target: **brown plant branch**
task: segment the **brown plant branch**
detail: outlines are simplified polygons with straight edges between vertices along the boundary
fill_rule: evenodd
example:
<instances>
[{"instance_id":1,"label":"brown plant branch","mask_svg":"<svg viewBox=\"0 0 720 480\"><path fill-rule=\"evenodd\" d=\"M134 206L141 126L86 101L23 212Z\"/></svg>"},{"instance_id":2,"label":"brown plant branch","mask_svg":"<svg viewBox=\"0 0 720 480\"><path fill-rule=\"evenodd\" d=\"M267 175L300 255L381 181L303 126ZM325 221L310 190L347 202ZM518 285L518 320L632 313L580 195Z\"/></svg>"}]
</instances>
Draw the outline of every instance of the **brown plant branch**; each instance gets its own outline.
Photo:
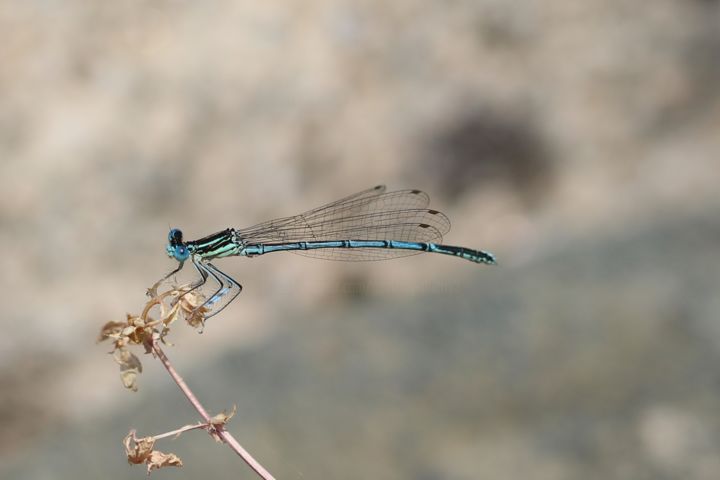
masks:
<instances>
[{"instance_id":1,"label":"brown plant branch","mask_svg":"<svg viewBox=\"0 0 720 480\"><path fill-rule=\"evenodd\" d=\"M188 386L184 380L175 369L164 352L160 347L158 335L153 335L150 344L152 350L161 362L180 389L200 415L207 422L210 433L214 433L246 462L248 466L256 472L259 476L265 480L275 480L273 476L239 444L235 438L224 427L224 421L218 421L213 419Z\"/></svg>"},{"instance_id":2,"label":"brown plant branch","mask_svg":"<svg viewBox=\"0 0 720 480\"><path fill-rule=\"evenodd\" d=\"M181 467L183 462L174 453L167 454L154 449L155 441L195 429L204 429L217 441L226 444L241 457L254 472L265 480L274 480L273 476L241 446L237 440L226 430L225 425L235 412L210 415L173 366L161 347L170 331L170 327L179 318L183 318L190 326L200 329L204 326L205 315L209 310L203 306L203 298L195 292L191 285L184 285L160 292L158 290L165 278L147 290L150 298L139 316L128 314L125 322L107 322L101 329L98 341L112 340L113 344L111 354L120 367L121 380L126 388L137 391L137 377L142 371L142 365L138 357L128 349L132 346L144 346L146 353L153 353L161 362L183 393L203 419L204 423L184 426L176 430L155 436L138 438L132 429L123 442L129 462L133 464L147 464L148 474L153 470L170 466ZM152 317L150 312L159 310L159 318Z\"/></svg>"},{"instance_id":3,"label":"brown plant branch","mask_svg":"<svg viewBox=\"0 0 720 480\"><path fill-rule=\"evenodd\" d=\"M168 432L162 434L154 435L151 437L154 441L170 437L177 437L183 433L189 431L199 429L207 429L209 424L203 423L199 423L194 425L187 425L178 429Z\"/></svg>"}]
</instances>

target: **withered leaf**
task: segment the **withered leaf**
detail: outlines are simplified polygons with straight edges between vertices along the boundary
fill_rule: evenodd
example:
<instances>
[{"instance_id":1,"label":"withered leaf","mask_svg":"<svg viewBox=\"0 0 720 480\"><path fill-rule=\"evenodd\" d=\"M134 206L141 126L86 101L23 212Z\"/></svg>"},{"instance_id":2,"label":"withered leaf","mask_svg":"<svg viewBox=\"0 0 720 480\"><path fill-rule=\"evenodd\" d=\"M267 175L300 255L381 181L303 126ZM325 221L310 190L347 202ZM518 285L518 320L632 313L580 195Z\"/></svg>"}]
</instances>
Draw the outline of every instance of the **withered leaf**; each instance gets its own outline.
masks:
<instances>
[{"instance_id":1,"label":"withered leaf","mask_svg":"<svg viewBox=\"0 0 720 480\"><path fill-rule=\"evenodd\" d=\"M122 383L125 387L134 391L138 389L136 382L137 377L142 371L142 365L138 357L131 352L125 349L117 349L113 355L116 361L120 366L120 374Z\"/></svg>"},{"instance_id":2,"label":"withered leaf","mask_svg":"<svg viewBox=\"0 0 720 480\"><path fill-rule=\"evenodd\" d=\"M135 431L132 429L124 439L123 443L129 463L134 464L144 463L150 457L155 441L152 437L145 437L139 439L135 437Z\"/></svg>"},{"instance_id":3,"label":"withered leaf","mask_svg":"<svg viewBox=\"0 0 720 480\"><path fill-rule=\"evenodd\" d=\"M165 453L158 451L153 451L150 456L149 460L147 462L147 471L149 475L153 469L158 469L169 466L180 467L184 466L181 459L176 455L172 453Z\"/></svg>"},{"instance_id":4,"label":"withered leaf","mask_svg":"<svg viewBox=\"0 0 720 480\"><path fill-rule=\"evenodd\" d=\"M114 338L119 335L122 330L128 323L122 322L110 321L103 325L97 340L97 342L101 342L110 338Z\"/></svg>"},{"instance_id":5,"label":"withered leaf","mask_svg":"<svg viewBox=\"0 0 720 480\"><path fill-rule=\"evenodd\" d=\"M224 411L210 418L209 424L211 428L208 429L208 433L218 442L224 442L218 433L218 429L222 429L235 414L237 409L237 405L233 405L232 411L229 414Z\"/></svg>"},{"instance_id":6,"label":"withered leaf","mask_svg":"<svg viewBox=\"0 0 720 480\"><path fill-rule=\"evenodd\" d=\"M178 467L182 467L182 461L178 456L172 453L165 453L153 449L155 441L152 437L136 438L133 430L124 439L123 443L129 464L140 464L145 463L147 466L147 471L148 475L155 469L171 466Z\"/></svg>"}]
</instances>

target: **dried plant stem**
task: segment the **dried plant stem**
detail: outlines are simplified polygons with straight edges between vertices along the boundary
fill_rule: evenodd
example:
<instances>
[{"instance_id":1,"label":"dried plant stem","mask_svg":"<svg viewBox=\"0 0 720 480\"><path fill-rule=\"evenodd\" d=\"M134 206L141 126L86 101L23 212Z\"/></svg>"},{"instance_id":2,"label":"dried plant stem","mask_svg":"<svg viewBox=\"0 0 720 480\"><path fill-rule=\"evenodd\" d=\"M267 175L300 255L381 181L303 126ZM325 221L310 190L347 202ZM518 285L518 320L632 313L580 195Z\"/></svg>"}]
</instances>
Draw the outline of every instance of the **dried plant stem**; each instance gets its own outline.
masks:
<instances>
[{"instance_id":1,"label":"dried plant stem","mask_svg":"<svg viewBox=\"0 0 720 480\"><path fill-rule=\"evenodd\" d=\"M178 386L207 424L212 426L219 437L245 461L259 476L265 480L275 480L273 476L241 446L233 436L226 430L222 424L213 424L212 419L206 410L178 373L174 368L166 355L159 345L156 337L154 335L151 341L152 349Z\"/></svg>"},{"instance_id":2,"label":"dried plant stem","mask_svg":"<svg viewBox=\"0 0 720 480\"><path fill-rule=\"evenodd\" d=\"M161 434L150 437L154 440L159 440L165 438L174 436L178 436L183 433L191 430L200 429L207 429L209 425L205 423L200 423L198 424L185 426L175 430Z\"/></svg>"}]
</instances>

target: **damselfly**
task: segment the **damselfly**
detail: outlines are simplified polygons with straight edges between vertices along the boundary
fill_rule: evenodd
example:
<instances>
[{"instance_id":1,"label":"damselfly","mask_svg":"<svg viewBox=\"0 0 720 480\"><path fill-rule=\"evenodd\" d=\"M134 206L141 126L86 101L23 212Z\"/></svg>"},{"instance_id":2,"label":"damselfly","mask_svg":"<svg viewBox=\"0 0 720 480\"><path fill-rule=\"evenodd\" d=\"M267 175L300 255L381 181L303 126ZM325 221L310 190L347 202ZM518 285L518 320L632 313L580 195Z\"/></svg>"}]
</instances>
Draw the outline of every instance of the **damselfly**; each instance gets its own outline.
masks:
<instances>
[{"instance_id":1,"label":"damselfly","mask_svg":"<svg viewBox=\"0 0 720 480\"><path fill-rule=\"evenodd\" d=\"M428 208L429 196L420 190L385 191L385 186L380 185L295 216L280 218L242 229L229 228L194 241L183 241L183 233L175 227L168 233L167 255L179 261L179 266L162 279L167 279L182 269L188 258L202 277L191 286L192 291L204 285L210 277L217 283L217 290L198 308L211 307L225 296L224 305L204 318L209 318L228 306L242 290L242 285L210 263L213 259L234 256L252 257L279 251L289 251L311 257L334 260L363 261L389 259L426 252L450 255L483 264L496 264L495 256L488 252L438 243L450 228L450 221L442 212Z\"/></svg>"}]
</instances>

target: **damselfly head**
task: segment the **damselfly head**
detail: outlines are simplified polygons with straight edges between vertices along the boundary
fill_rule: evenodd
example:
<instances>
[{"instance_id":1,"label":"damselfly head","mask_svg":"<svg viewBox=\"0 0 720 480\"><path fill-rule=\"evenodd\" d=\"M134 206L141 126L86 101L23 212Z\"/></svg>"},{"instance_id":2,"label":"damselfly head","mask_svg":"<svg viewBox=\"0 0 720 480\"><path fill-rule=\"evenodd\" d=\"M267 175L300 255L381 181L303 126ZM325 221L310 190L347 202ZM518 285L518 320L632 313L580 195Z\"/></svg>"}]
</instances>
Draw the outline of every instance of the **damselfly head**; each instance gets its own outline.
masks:
<instances>
[{"instance_id":1,"label":"damselfly head","mask_svg":"<svg viewBox=\"0 0 720 480\"><path fill-rule=\"evenodd\" d=\"M166 247L166 251L169 257L174 258L180 262L185 261L189 256L189 251L186 245L182 241L182 232L178 229L174 228L170 230L168 237L168 244Z\"/></svg>"}]
</instances>

